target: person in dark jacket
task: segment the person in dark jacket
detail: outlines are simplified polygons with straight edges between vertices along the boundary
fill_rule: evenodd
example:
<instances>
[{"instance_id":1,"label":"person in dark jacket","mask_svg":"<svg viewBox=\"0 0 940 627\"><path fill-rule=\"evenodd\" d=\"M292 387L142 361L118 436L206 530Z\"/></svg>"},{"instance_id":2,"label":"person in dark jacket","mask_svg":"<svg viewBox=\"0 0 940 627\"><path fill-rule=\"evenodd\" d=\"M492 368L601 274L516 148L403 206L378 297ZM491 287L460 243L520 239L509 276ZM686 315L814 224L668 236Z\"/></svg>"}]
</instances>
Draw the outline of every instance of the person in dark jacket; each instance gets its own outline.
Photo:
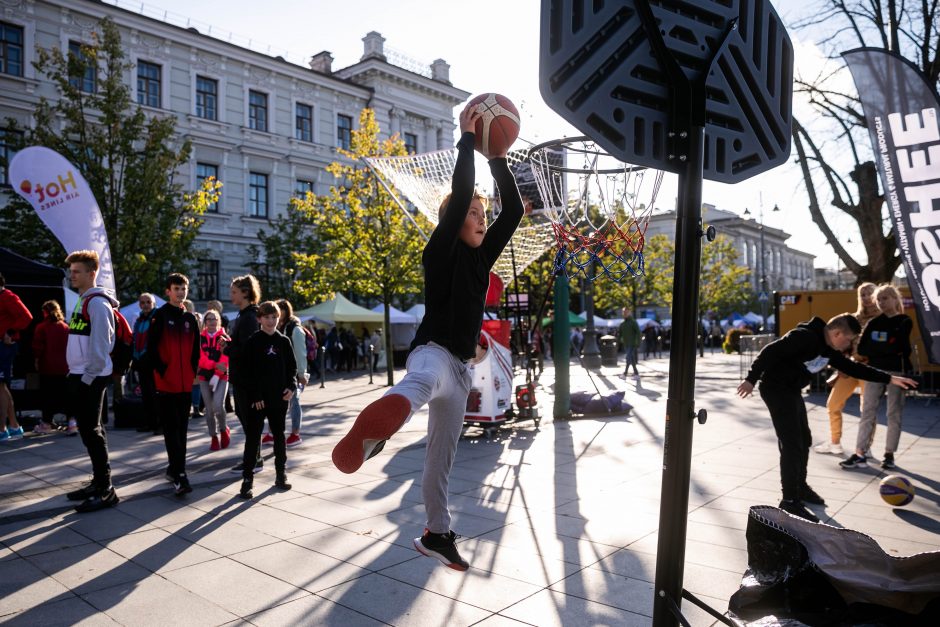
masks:
<instances>
[{"instance_id":1,"label":"person in dark jacket","mask_svg":"<svg viewBox=\"0 0 940 627\"><path fill-rule=\"evenodd\" d=\"M156 396L153 369L147 358L147 347L148 333L157 302L151 293L141 293L138 298L138 305L140 309L140 314L134 322L132 346L132 367L136 375L140 387L141 395L143 416L137 430L141 432L151 431L156 435L162 435L162 429L156 409Z\"/></svg>"},{"instance_id":2,"label":"person in dark jacket","mask_svg":"<svg viewBox=\"0 0 940 627\"><path fill-rule=\"evenodd\" d=\"M490 271L523 217L523 203L504 153L486 155L502 201L501 213L487 230L485 200L474 188L474 130L481 113L469 104L460 114L461 135L450 193L439 207L440 220L423 251L426 312L415 336L404 379L360 413L348 434L334 448L332 458L337 469L350 474L382 449L384 442L400 429L412 413L427 403L429 407L428 438L422 488L427 518L424 534L413 541L416 550L456 570L465 571L470 565L458 554L447 501L449 477L463 423L471 376L466 362L476 356Z\"/></svg>"},{"instance_id":3,"label":"person in dark jacket","mask_svg":"<svg viewBox=\"0 0 940 627\"><path fill-rule=\"evenodd\" d=\"M258 311L258 303L261 297L261 287L257 278L250 274L233 278L230 288L231 301L239 310L228 337L220 339L218 345L229 359L229 383L232 388L235 402L235 412L247 438L248 432L246 421L250 407L246 393L247 379L245 374L246 368L246 360L244 350L250 337L259 330ZM257 453L253 469L256 474L264 468L260 453L260 432ZM233 473L243 474L243 463L239 462L232 470Z\"/></svg>"},{"instance_id":4,"label":"person in dark jacket","mask_svg":"<svg viewBox=\"0 0 940 627\"><path fill-rule=\"evenodd\" d=\"M169 465L166 477L173 482L176 495L182 496L192 491L185 469L188 423L193 384L198 365L200 351L198 323L194 315L184 309L183 303L187 295L189 282L187 277L177 272L167 276L166 285L167 302L154 313L148 333L147 348L148 360L154 371L157 411L162 424Z\"/></svg>"},{"instance_id":5,"label":"person in dark jacket","mask_svg":"<svg viewBox=\"0 0 940 627\"><path fill-rule=\"evenodd\" d=\"M912 350L910 340L913 325L910 317L904 314L900 294L894 286L882 285L875 290L874 295L880 314L868 322L858 344L858 354L867 358L870 365L896 375L910 374L913 370L910 358ZM880 467L887 470L895 468L894 455L898 448L901 428L901 417L904 401L904 393L901 388L880 383L872 383L865 386L863 390L859 425L854 455L839 464L845 469L867 467L866 452L871 448L877 422L876 416L882 394L887 396L886 416L887 420L887 431L884 458Z\"/></svg>"},{"instance_id":6,"label":"person in dark jacket","mask_svg":"<svg viewBox=\"0 0 940 627\"><path fill-rule=\"evenodd\" d=\"M240 496L246 499L252 498L253 474L252 461L257 458L264 420L267 418L271 431L275 456L276 479L275 484L279 489L288 490L292 487L287 481L286 468L285 420L288 406L296 390L297 365L291 341L276 329L281 311L274 301L266 301L258 307L260 330L254 333L244 346L242 353L243 392L247 398L248 409L244 423L246 433Z\"/></svg>"},{"instance_id":7,"label":"person in dark jacket","mask_svg":"<svg viewBox=\"0 0 940 627\"><path fill-rule=\"evenodd\" d=\"M760 380L760 394L770 413L780 452L780 468L783 499L778 506L785 511L813 522L820 520L804 506L803 501L824 506L824 499L807 484L808 453L812 440L801 390L810 383L812 375L823 370L827 365L858 379L888 383L904 388L916 386L913 380L888 373L851 360L843 354L862 330L856 318L848 313L833 317L828 323L817 317L802 323L782 337L766 345L755 359L745 379L737 388L737 394L744 399L751 394L756 383Z\"/></svg>"}]
</instances>

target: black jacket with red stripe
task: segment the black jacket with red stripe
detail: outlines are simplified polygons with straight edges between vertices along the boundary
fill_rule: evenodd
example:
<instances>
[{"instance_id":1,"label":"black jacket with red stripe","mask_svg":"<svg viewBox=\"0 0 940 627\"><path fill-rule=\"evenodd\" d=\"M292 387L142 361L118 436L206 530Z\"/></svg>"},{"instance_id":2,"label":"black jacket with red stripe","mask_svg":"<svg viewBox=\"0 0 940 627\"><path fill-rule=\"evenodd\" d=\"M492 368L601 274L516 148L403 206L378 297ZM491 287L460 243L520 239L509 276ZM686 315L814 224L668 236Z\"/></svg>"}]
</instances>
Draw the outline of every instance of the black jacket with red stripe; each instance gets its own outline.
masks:
<instances>
[{"instance_id":1,"label":"black jacket with red stripe","mask_svg":"<svg viewBox=\"0 0 940 627\"><path fill-rule=\"evenodd\" d=\"M181 308L167 303L154 312L147 336L147 357L154 369L155 388L158 392L169 393L191 393L198 366L200 352L199 327L195 316Z\"/></svg>"}]
</instances>

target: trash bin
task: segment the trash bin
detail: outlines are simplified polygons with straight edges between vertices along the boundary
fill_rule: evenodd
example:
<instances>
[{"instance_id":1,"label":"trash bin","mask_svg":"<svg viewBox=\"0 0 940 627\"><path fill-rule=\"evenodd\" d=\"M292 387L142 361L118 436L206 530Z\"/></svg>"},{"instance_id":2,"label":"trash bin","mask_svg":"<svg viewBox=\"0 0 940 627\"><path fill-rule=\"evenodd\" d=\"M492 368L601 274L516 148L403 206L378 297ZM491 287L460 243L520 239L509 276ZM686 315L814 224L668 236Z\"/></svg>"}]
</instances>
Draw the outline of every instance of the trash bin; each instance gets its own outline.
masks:
<instances>
[{"instance_id":1,"label":"trash bin","mask_svg":"<svg viewBox=\"0 0 940 627\"><path fill-rule=\"evenodd\" d=\"M601 366L618 366L618 352L617 339L613 336L609 335L603 335L600 339Z\"/></svg>"}]
</instances>

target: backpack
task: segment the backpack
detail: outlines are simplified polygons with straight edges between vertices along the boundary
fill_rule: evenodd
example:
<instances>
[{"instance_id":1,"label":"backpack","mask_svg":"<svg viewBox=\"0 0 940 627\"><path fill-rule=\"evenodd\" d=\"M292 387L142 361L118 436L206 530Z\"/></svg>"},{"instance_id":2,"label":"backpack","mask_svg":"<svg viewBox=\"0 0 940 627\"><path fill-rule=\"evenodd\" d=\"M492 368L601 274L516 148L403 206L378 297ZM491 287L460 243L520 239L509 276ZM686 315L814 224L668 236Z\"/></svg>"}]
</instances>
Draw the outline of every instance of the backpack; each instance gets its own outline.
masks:
<instances>
[{"instance_id":1,"label":"backpack","mask_svg":"<svg viewBox=\"0 0 940 627\"><path fill-rule=\"evenodd\" d=\"M301 327L305 334L305 338L307 355L307 359L314 362L316 359L318 349L318 345L316 337L307 327Z\"/></svg>"},{"instance_id":2,"label":"backpack","mask_svg":"<svg viewBox=\"0 0 940 627\"><path fill-rule=\"evenodd\" d=\"M133 352L133 332L127 320L117 307L112 306L115 323L115 340L114 347L110 353L114 374L124 375L129 367ZM81 314L83 318L88 318L87 311L89 301L93 298L99 296L104 298L105 294L95 293L83 299Z\"/></svg>"}]
</instances>

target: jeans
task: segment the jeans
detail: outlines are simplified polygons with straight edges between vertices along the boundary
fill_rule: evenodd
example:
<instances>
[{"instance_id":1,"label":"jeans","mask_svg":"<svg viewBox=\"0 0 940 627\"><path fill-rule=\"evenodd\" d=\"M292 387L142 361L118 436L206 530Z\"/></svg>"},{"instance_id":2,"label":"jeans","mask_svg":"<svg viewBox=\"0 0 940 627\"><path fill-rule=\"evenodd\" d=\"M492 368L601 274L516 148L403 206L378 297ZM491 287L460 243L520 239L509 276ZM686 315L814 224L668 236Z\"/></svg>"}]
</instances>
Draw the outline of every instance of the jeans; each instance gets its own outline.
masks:
<instances>
[{"instance_id":1,"label":"jeans","mask_svg":"<svg viewBox=\"0 0 940 627\"><path fill-rule=\"evenodd\" d=\"M225 430L227 414L224 403L228 388L228 382L225 380L219 380L214 392L211 388L209 382L200 380L199 385L206 409L206 421L208 432L210 436L217 436Z\"/></svg>"},{"instance_id":2,"label":"jeans","mask_svg":"<svg viewBox=\"0 0 940 627\"><path fill-rule=\"evenodd\" d=\"M887 383L869 382L865 384L862 400L862 408L856 444L856 450L867 451L871 446L873 441L877 423L877 412L882 394L887 395L887 405L886 409L887 429L885 448L885 453L895 453L898 447L901 428L901 416L905 398L904 390L898 386ZM903 376L900 372L891 372L892 375Z\"/></svg>"},{"instance_id":3,"label":"jeans","mask_svg":"<svg viewBox=\"0 0 940 627\"><path fill-rule=\"evenodd\" d=\"M625 346L625 367L624 374L627 374L630 366L633 366L634 374L638 374L637 363L637 358L638 348L633 346Z\"/></svg>"},{"instance_id":4,"label":"jeans","mask_svg":"<svg viewBox=\"0 0 940 627\"><path fill-rule=\"evenodd\" d=\"M291 429L292 433L299 433L301 425L302 415L302 408L300 402L300 394L303 390L303 385L298 383L298 387L294 395L289 403L289 411L291 419Z\"/></svg>"}]
</instances>

